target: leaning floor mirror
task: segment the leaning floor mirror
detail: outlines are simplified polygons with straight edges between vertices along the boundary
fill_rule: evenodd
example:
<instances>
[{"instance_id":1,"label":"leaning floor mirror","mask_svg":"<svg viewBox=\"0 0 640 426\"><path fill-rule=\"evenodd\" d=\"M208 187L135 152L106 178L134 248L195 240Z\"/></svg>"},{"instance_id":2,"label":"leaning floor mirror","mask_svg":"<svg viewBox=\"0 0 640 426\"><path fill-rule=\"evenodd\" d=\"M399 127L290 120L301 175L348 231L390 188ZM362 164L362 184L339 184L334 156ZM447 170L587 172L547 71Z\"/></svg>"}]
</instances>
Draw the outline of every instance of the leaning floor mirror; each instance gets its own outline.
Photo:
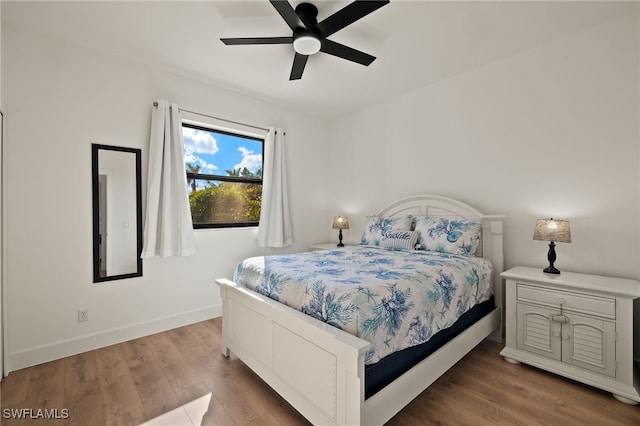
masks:
<instances>
[{"instance_id":1,"label":"leaning floor mirror","mask_svg":"<svg viewBox=\"0 0 640 426\"><path fill-rule=\"evenodd\" d=\"M142 276L142 260L140 256L142 249L141 166L141 149L96 144L92 144L92 179L93 201L93 283Z\"/></svg>"}]
</instances>

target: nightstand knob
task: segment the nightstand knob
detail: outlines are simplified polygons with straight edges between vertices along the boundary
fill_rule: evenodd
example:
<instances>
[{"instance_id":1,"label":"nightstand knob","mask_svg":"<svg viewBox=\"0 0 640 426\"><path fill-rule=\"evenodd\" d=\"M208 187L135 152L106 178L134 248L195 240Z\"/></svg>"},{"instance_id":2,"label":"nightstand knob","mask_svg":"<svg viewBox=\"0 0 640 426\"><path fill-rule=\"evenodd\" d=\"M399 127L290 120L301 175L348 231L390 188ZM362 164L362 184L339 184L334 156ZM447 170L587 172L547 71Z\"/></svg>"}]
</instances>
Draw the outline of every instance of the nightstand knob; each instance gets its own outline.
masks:
<instances>
[{"instance_id":1,"label":"nightstand knob","mask_svg":"<svg viewBox=\"0 0 640 426\"><path fill-rule=\"evenodd\" d=\"M556 315L552 316L552 320L555 322L565 324L570 322L569 317L565 316L566 315L558 314L560 315Z\"/></svg>"},{"instance_id":2,"label":"nightstand knob","mask_svg":"<svg viewBox=\"0 0 640 426\"><path fill-rule=\"evenodd\" d=\"M564 334L563 332L562 337L563 340L568 340L570 336L568 334Z\"/></svg>"},{"instance_id":3,"label":"nightstand knob","mask_svg":"<svg viewBox=\"0 0 640 426\"><path fill-rule=\"evenodd\" d=\"M560 336L560 332L559 331L555 331L552 333L554 337L558 337Z\"/></svg>"}]
</instances>

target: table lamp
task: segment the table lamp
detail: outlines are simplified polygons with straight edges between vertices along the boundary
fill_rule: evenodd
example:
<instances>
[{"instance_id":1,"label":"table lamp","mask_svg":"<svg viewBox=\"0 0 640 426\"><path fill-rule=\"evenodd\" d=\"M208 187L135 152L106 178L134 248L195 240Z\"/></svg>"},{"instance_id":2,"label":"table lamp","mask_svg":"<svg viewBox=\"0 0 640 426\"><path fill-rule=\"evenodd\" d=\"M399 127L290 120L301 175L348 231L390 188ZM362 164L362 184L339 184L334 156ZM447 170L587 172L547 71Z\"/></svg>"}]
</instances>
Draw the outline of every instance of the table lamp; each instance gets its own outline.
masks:
<instances>
[{"instance_id":1,"label":"table lamp","mask_svg":"<svg viewBox=\"0 0 640 426\"><path fill-rule=\"evenodd\" d=\"M349 224L348 217L337 216L333 218L332 229L339 229L339 242L336 247L344 247L344 244L342 242L343 237L342 232L343 229L349 229Z\"/></svg>"},{"instance_id":2,"label":"table lamp","mask_svg":"<svg viewBox=\"0 0 640 426\"><path fill-rule=\"evenodd\" d=\"M554 263L556 259L555 246L555 242L571 243L571 237L569 221L563 220L555 220L551 218L549 219L538 219L536 222L533 238L535 240L546 241L550 241L548 255L549 266L543 270L543 272L553 274L560 274L560 270L554 267Z\"/></svg>"}]
</instances>

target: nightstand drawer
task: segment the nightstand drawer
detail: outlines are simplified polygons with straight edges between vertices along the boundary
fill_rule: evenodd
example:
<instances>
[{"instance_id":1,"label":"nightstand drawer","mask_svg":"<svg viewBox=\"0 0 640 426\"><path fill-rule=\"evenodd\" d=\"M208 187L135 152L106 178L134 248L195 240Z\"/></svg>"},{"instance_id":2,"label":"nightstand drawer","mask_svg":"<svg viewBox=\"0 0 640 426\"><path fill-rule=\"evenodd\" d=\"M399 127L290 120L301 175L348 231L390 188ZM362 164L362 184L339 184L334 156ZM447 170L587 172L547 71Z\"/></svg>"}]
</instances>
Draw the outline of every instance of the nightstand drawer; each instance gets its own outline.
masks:
<instances>
[{"instance_id":1,"label":"nightstand drawer","mask_svg":"<svg viewBox=\"0 0 640 426\"><path fill-rule=\"evenodd\" d=\"M616 313L615 298L610 297L598 296L581 293L576 293L565 291L560 291L547 287L536 286L522 283L517 283L517 300L522 302L533 303L558 309L562 304L562 309L569 312L573 312L594 315L611 319L615 319Z\"/></svg>"}]
</instances>

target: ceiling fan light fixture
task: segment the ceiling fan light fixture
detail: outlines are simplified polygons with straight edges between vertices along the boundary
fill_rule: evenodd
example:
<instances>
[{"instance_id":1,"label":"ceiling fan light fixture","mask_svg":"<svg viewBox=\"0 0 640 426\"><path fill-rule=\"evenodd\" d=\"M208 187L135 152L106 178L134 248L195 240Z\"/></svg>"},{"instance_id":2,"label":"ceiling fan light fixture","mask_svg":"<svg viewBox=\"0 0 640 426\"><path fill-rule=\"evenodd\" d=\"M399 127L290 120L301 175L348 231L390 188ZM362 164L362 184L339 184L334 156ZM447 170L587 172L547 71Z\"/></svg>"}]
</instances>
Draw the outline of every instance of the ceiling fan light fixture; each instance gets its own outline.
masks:
<instances>
[{"instance_id":1,"label":"ceiling fan light fixture","mask_svg":"<svg viewBox=\"0 0 640 426\"><path fill-rule=\"evenodd\" d=\"M293 41L293 47L296 52L303 55L312 55L320 51L321 46L321 42L319 38L312 34L304 34L295 37Z\"/></svg>"},{"instance_id":2,"label":"ceiling fan light fixture","mask_svg":"<svg viewBox=\"0 0 640 426\"><path fill-rule=\"evenodd\" d=\"M220 39L226 45L259 45L292 44L295 52L289 80L300 80L309 56L320 52L366 66L370 65L376 58L370 55L345 45L333 41L326 38L352 24L390 2L390 0L357 0L350 3L320 22L317 21L318 8L313 4L302 1L294 8L289 0L268 0L293 32L292 36L225 38Z\"/></svg>"}]
</instances>

